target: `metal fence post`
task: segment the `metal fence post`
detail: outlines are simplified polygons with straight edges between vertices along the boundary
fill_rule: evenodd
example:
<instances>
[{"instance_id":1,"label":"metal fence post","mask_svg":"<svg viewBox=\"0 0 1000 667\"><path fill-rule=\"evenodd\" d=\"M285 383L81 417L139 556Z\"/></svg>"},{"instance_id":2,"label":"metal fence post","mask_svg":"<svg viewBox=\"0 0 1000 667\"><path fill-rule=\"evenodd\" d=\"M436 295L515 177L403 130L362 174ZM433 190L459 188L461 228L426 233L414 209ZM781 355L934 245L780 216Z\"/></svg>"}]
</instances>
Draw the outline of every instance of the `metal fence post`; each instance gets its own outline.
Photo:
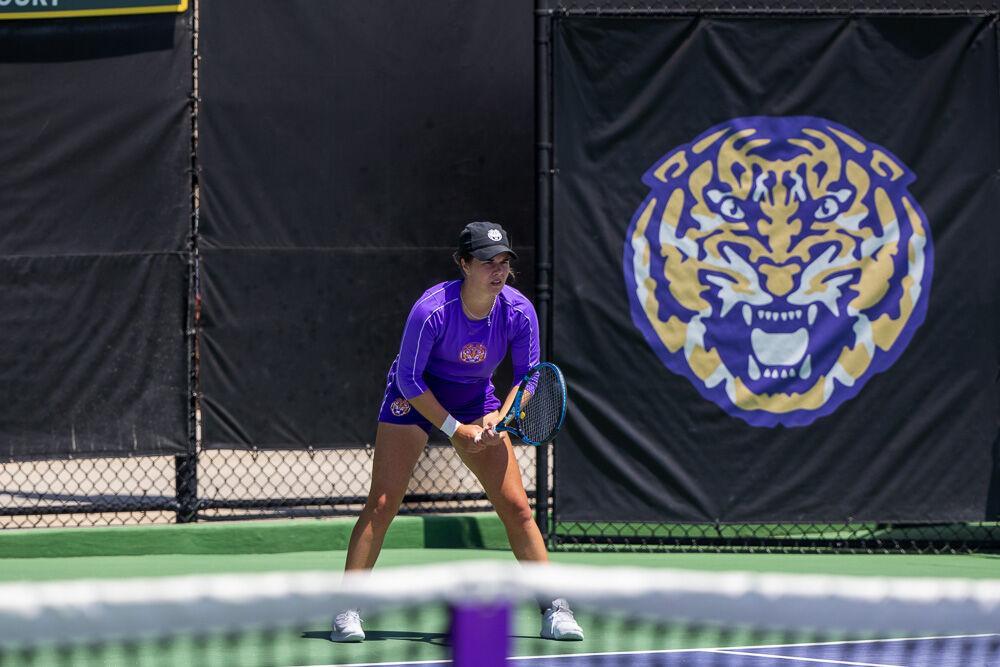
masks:
<instances>
[{"instance_id":1,"label":"metal fence post","mask_svg":"<svg viewBox=\"0 0 1000 667\"><path fill-rule=\"evenodd\" d=\"M551 102L551 43L552 11L547 0L537 0L535 12L535 76L536 82L535 101L536 159L537 175L536 200L536 277L535 294L540 331L541 359L548 360L552 352L552 200L553 156ZM544 539L548 542L549 514L548 494L549 451L547 446L539 446L536 451L536 521Z\"/></svg>"},{"instance_id":2,"label":"metal fence post","mask_svg":"<svg viewBox=\"0 0 1000 667\"><path fill-rule=\"evenodd\" d=\"M198 150L198 125L200 106L199 0L193 0L191 9L192 35L191 41L192 85L190 100L190 128L191 132L190 159L191 212L190 231L188 242L188 299L186 336L188 364L188 445L186 454L175 456L175 492L177 504L176 523L196 522L198 506L197 468L200 439L200 361L198 332L200 313L199 256L200 188Z\"/></svg>"}]
</instances>

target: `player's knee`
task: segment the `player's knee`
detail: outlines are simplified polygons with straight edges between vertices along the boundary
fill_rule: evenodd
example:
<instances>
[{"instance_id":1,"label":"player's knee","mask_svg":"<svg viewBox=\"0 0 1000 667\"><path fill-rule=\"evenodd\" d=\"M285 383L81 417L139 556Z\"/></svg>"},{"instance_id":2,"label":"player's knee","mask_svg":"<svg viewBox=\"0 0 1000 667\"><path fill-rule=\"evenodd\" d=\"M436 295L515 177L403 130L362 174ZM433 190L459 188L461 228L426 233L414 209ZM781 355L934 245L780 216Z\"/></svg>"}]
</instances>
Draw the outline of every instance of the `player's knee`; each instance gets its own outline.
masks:
<instances>
[{"instance_id":1,"label":"player's knee","mask_svg":"<svg viewBox=\"0 0 1000 667\"><path fill-rule=\"evenodd\" d=\"M387 527L398 511L399 502L385 494L378 494L380 495L370 496L366 504L365 511L369 516L370 520L377 525Z\"/></svg>"},{"instance_id":2,"label":"player's knee","mask_svg":"<svg viewBox=\"0 0 1000 667\"><path fill-rule=\"evenodd\" d=\"M506 524L516 526L534 522L534 518L533 511L525 498L523 501L519 500L509 503L501 513L501 517Z\"/></svg>"}]
</instances>

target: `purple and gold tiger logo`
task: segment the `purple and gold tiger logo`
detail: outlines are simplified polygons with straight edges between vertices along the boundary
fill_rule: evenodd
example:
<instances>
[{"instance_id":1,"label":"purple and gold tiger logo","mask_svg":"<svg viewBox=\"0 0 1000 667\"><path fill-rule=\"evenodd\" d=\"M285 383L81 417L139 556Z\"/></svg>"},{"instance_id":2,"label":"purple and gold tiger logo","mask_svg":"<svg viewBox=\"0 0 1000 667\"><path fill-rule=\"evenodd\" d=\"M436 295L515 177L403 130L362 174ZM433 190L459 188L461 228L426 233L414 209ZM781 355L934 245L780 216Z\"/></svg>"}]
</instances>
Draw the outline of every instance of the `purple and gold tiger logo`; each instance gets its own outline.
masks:
<instances>
[{"instance_id":1,"label":"purple and gold tiger logo","mask_svg":"<svg viewBox=\"0 0 1000 667\"><path fill-rule=\"evenodd\" d=\"M409 413L411 409L411 406L407 400L401 397L397 398L391 403L390 408L392 414L397 417L401 417Z\"/></svg>"},{"instance_id":2,"label":"purple and gold tiger logo","mask_svg":"<svg viewBox=\"0 0 1000 667\"><path fill-rule=\"evenodd\" d=\"M926 217L908 187L916 178L894 154L836 123L815 117L752 117L729 120L663 156L642 178L650 191L633 216L624 245L624 274L634 322L664 366L688 378L700 393L730 414L756 426L803 426L833 412L845 401L858 394L872 376L892 366L925 318L933 268L933 247Z\"/></svg>"},{"instance_id":3,"label":"purple and gold tiger logo","mask_svg":"<svg viewBox=\"0 0 1000 667\"><path fill-rule=\"evenodd\" d=\"M469 363L481 363L486 359L487 351L485 344L481 343L468 343L461 349L459 357L462 362Z\"/></svg>"}]
</instances>

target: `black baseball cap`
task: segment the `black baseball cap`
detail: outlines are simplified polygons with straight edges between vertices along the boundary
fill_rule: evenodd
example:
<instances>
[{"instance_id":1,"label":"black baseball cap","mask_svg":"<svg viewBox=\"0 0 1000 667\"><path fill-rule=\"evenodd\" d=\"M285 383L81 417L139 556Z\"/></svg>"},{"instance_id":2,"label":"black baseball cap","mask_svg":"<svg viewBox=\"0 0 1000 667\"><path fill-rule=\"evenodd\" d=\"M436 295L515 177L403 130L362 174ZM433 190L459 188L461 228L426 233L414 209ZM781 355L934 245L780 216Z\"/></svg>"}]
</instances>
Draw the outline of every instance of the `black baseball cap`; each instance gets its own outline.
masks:
<instances>
[{"instance_id":1,"label":"black baseball cap","mask_svg":"<svg viewBox=\"0 0 1000 667\"><path fill-rule=\"evenodd\" d=\"M459 236L458 252L463 255L470 254L481 261L487 261L499 254L505 252L509 253L514 260L518 257L511 248L507 233L499 224L486 221L475 221L466 225Z\"/></svg>"}]
</instances>

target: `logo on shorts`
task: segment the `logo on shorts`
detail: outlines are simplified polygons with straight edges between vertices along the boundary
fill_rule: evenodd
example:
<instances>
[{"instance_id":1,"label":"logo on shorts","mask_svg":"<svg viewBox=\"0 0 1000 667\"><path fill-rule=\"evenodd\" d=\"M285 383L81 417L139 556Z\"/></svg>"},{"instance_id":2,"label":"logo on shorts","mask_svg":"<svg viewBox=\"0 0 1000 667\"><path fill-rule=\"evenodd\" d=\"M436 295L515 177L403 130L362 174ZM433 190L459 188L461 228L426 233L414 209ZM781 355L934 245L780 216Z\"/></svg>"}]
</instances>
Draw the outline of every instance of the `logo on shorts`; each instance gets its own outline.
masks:
<instances>
[{"instance_id":1,"label":"logo on shorts","mask_svg":"<svg viewBox=\"0 0 1000 667\"><path fill-rule=\"evenodd\" d=\"M484 361L487 355L487 349L484 343L467 343L462 349L460 353L460 360L466 363L480 363Z\"/></svg>"},{"instance_id":2,"label":"logo on shorts","mask_svg":"<svg viewBox=\"0 0 1000 667\"><path fill-rule=\"evenodd\" d=\"M502 240L502 233L497 229L490 229L487 234L488 238L493 241L498 242Z\"/></svg>"},{"instance_id":3,"label":"logo on shorts","mask_svg":"<svg viewBox=\"0 0 1000 667\"><path fill-rule=\"evenodd\" d=\"M397 417L402 417L411 411L411 407L407 400L401 397L394 400L390 406L390 409L393 415Z\"/></svg>"}]
</instances>

